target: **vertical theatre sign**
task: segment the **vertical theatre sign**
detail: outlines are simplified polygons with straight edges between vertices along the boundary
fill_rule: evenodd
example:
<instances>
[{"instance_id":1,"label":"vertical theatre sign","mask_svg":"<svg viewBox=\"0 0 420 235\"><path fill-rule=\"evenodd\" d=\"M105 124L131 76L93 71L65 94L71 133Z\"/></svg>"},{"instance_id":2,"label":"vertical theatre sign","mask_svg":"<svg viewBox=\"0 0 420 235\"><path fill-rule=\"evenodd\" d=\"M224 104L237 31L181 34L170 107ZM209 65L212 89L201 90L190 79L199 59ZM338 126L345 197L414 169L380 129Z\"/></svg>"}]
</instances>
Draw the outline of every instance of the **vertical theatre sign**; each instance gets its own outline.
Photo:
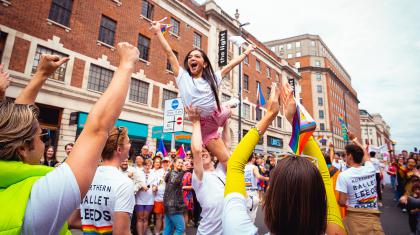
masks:
<instances>
[{"instance_id":1,"label":"vertical theatre sign","mask_svg":"<svg viewBox=\"0 0 420 235\"><path fill-rule=\"evenodd\" d=\"M218 59L219 57L218 63L219 67L221 67L227 65L227 30L226 30L219 32L219 42Z\"/></svg>"}]
</instances>

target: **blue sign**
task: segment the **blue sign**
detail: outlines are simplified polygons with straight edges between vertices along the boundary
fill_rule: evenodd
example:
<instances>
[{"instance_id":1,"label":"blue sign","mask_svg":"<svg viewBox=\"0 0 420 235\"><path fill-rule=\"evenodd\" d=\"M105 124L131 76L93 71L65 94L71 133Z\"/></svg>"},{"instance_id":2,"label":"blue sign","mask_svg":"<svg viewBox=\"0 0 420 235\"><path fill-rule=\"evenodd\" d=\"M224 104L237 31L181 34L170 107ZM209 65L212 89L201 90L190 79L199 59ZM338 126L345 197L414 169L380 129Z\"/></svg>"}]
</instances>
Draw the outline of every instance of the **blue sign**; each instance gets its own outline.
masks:
<instances>
[{"instance_id":1,"label":"blue sign","mask_svg":"<svg viewBox=\"0 0 420 235\"><path fill-rule=\"evenodd\" d=\"M282 139L270 136L268 136L268 145L270 146L282 148L283 144L283 143Z\"/></svg>"},{"instance_id":2,"label":"blue sign","mask_svg":"<svg viewBox=\"0 0 420 235\"><path fill-rule=\"evenodd\" d=\"M171 104L172 108L173 110L174 108L174 110L178 108L179 104L179 101L176 99L172 101L172 106Z\"/></svg>"}]
</instances>

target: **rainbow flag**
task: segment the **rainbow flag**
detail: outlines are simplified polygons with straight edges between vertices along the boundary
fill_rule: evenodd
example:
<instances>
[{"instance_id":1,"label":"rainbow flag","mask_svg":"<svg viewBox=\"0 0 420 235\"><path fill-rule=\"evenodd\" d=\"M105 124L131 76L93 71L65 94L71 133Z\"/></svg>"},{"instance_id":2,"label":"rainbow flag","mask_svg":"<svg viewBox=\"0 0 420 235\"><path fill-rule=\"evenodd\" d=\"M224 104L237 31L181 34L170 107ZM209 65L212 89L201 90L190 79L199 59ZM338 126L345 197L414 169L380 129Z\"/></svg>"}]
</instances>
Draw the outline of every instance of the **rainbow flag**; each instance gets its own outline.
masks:
<instances>
[{"instance_id":1,"label":"rainbow flag","mask_svg":"<svg viewBox=\"0 0 420 235\"><path fill-rule=\"evenodd\" d=\"M344 140L347 141L349 140L347 131L346 122L344 120L344 116L343 114L339 114L339 115L338 119L342 129L342 135Z\"/></svg>"},{"instance_id":2,"label":"rainbow flag","mask_svg":"<svg viewBox=\"0 0 420 235\"><path fill-rule=\"evenodd\" d=\"M158 153L159 151L162 152L163 156L167 156L167 151L164 144L163 137L159 140L157 150Z\"/></svg>"},{"instance_id":3,"label":"rainbow flag","mask_svg":"<svg viewBox=\"0 0 420 235\"><path fill-rule=\"evenodd\" d=\"M307 142L312 135L316 128L316 123L303 106L297 102L296 108L296 112L293 118L292 126L293 130L289 145L293 152L299 156L302 152L304 147Z\"/></svg>"},{"instance_id":4,"label":"rainbow flag","mask_svg":"<svg viewBox=\"0 0 420 235\"><path fill-rule=\"evenodd\" d=\"M161 31L164 36L173 26L174 25L168 24L161 24Z\"/></svg>"},{"instance_id":5,"label":"rainbow flag","mask_svg":"<svg viewBox=\"0 0 420 235\"><path fill-rule=\"evenodd\" d=\"M178 150L176 154L178 156L183 159L185 158L186 154L184 150L184 145L182 144L180 148Z\"/></svg>"},{"instance_id":6,"label":"rainbow flag","mask_svg":"<svg viewBox=\"0 0 420 235\"><path fill-rule=\"evenodd\" d=\"M103 235L108 234L112 234L112 225L107 226L103 226L87 225L82 225L82 230L84 235L99 235L97 234Z\"/></svg>"}]
</instances>

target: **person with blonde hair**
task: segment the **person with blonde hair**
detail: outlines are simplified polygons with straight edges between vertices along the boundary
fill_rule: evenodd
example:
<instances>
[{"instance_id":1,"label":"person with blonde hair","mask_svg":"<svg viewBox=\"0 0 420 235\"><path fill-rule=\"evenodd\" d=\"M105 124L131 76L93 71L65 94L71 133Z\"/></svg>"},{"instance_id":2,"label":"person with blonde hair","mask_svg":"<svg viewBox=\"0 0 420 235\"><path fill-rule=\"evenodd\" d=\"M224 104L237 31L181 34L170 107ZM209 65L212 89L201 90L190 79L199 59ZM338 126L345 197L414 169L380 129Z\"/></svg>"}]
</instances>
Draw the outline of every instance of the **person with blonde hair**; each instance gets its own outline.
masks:
<instances>
[{"instance_id":1,"label":"person with blonde hair","mask_svg":"<svg viewBox=\"0 0 420 235\"><path fill-rule=\"evenodd\" d=\"M78 207L90 188L97 168L101 153L115 122L120 114L125 101L135 63L138 59L139 52L137 48L127 43L120 43L115 47L120 59L119 66L107 89L93 107L88 116L85 126L67 160L57 168L53 168L39 165L45 146L43 141L47 134L42 132L37 118L39 111L34 104L36 98L42 86L50 75L59 67L69 59L54 55L42 55L35 74L14 102L0 102L0 209L0 233L19 234L71 234L65 224L71 213Z\"/></svg>"}]
</instances>

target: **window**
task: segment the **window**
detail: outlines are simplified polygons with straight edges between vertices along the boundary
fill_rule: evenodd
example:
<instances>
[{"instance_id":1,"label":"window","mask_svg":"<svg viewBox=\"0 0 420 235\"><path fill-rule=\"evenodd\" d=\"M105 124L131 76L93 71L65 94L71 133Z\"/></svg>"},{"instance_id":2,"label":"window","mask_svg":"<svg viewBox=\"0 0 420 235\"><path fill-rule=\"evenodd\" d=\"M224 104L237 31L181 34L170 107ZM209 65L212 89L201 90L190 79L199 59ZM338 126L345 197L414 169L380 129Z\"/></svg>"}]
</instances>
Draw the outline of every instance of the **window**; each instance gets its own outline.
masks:
<instances>
[{"instance_id":1,"label":"window","mask_svg":"<svg viewBox=\"0 0 420 235\"><path fill-rule=\"evenodd\" d=\"M319 110L319 117L320 119L324 119L324 111L323 110Z\"/></svg>"},{"instance_id":2,"label":"window","mask_svg":"<svg viewBox=\"0 0 420 235\"><path fill-rule=\"evenodd\" d=\"M313 46L317 46L316 45L315 41L311 41L310 45L311 43L311 46L315 47Z\"/></svg>"},{"instance_id":3,"label":"window","mask_svg":"<svg viewBox=\"0 0 420 235\"><path fill-rule=\"evenodd\" d=\"M256 70L259 72L261 72L261 65L259 60L256 60Z\"/></svg>"},{"instance_id":4,"label":"window","mask_svg":"<svg viewBox=\"0 0 420 235\"><path fill-rule=\"evenodd\" d=\"M245 56L244 60L244 64L248 65L249 63L249 56L247 56L249 55Z\"/></svg>"},{"instance_id":5,"label":"window","mask_svg":"<svg viewBox=\"0 0 420 235\"><path fill-rule=\"evenodd\" d=\"M290 43L287 44L287 49L290 50L288 49L292 49L292 44Z\"/></svg>"},{"instance_id":6,"label":"window","mask_svg":"<svg viewBox=\"0 0 420 235\"><path fill-rule=\"evenodd\" d=\"M98 40L102 42L112 46L114 45L114 41L116 26L116 21L113 20L107 17L102 15L102 17L100 27L99 36Z\"/></svg>"},{"instance_id":7,"label":"window","mask_svg":"<svg viewBox=\"0 0 420 235\"><path fill-rule=\"evenodd\" d=\"M167 65L166 69L170 71L172 71L172 66L169 61L168 59L167 61ZM176 58L178 58L178 53L175 51L172 52L175 54Z\"/></svg>"},{"instance_id":8,"label":"window","mask_svg":"<svg viewBox=\"0 0 420 235\"><path fill-rule=\"evenodd\" d=\"M138 102L140 103L147 104L148 99L149 83L145 82L135 79L132 78L131 81L130 91L129 98L132 101Z\"/></svg>"},{"instance_id":9,"label":"window","mask_svg":"<svg viewBox=\"0 0 420 235\"><path fill-rule=\"evenodd\" d=\"M242 116L247 119L250 119L250 105L248 104L243 103L242 110Z\"/></svg>"},{"instance_id":10,"label":"window","mask_svg":"<svg viewBox=\"0 0 420 235\"><path fill-rule=\"evenodd\" d=\"M293 67L298 68L300 68L300 64L301 66L300 62L295 62L295 66Z\"/></svg>"},{"instance_id":11,"label":"window","mask_svg":"<svg viewBox=\"0 0 420 235\"><path fill-rule=\"evenodd\" d=\"M178 35L179 35L180 27L180 22L175 19L171 17L170 20L170 24L173 26L170 30L173 34Z\"/></svg>"},{"instance_id":12,"label":"window","mask_svg":"<svg viewBox=\"0 0 420 235\"><path fill-rule=\"evenodd\" d=\"M193 38L193 45L198 48L201 48L201 35L195 32L194 31Z\"/></svg>"},{"instance_id":13,"label":"window","mask_svg":"<svg viewBox=\"0 0 420 235\"><path fill-rule=\"evenodd\" d=\"M296 55L296 57L301 57L301 52L297 52Z\"/></svg>"},{"instance_id":14,"label":"window","mask_svg":"<svg viewBox=\"0 0 420 235\"><path fill-rule=\"evenodd\" d=\"M316 51L312 50L311 53L312 56L316 56L317 55Z\"/></svg>"},{"instance_id":15,"label":"window","mask_svg":"<svg viewBox=\"0 0 420 235\"><path fill-rule=\"evenodd\" d=\"M301 44L300 42L296 42L295 46L296 48L300 48Z\"/></svg>"},{"instance_id":16,"label":"window","mask_svg":"<svg viewBox=\"0 0 420 235\"><path fill-rule=\"evenodd\" d=\"M315 67L321 67L321 62L319 60L315 60Z\"/></svg>"},{"instance_id":17,"label":"window","mask_svg":"<svg viewBox=\"0 0 420 235\"><path fill-rule=\"evenodd\" d=\"M324 123L320 123L320 130L323 131L325 130L325 124Z\"/></svg>"},{"instance_id":18,"label":"window","mask_svg":"<svg viewBox=\"0 0 420 235\"><path fill-rule=\"evenodd\" d=\"M249 79L248 75L245 75L244 73L243 78L243 89L248 90L249 90Z\"/></svg>"},{"instance_id":19,"label":"window","mask_svg":"<svg viewBox=\"0 0 420 235\"><path fill-rule=\"evenodd\" d=\"M269 79L271 76L270 68L268 66L266 69L266 75Z\"/></svg>"},{"instance_id":20,"label":"window","mask_svg":"<svg viewBox=\"0 0 420 235\"><path fill-rule=\"evenodd\" d=\"M162 109L164 109L165 104L165 100L177 98L177 93L166 89L163 89L162 100Z\"/></svg>"},{"instance_id":21,"label":"window","mask_svg":"<svg viewBox=\"0 0 420 235\"><path fill-rule=\"evenodd\" d=\"M279 50L283 50L285 48L283 47L285 46L281 45L279 46Z\"/></svg>"},{"instance_id":22,"label":"window","mask_svg":"<svg viewBox=\"0 0 420 235\"><path fill-rule=\"evenodd\" d=\"M317 93L322 93L322 85L317 85Z\"/></svg>"},{"instance_id":23,"label":"window","mask_svg":"<svg viewBox=\"0 0 420 235\"><path fill-rule=\"evenodd\" d=\"M278 116L277 117L277 126L278 128L282 128L282 117Z\"/></svg>"},{"instance_id":24,"label":"window","mask_svg":"<svg viewBox=\"0 0 420 235\"><path fill-rule=\"evenodd\" d=\"M262 109L258 107L256 109L256 121L257 121L261 120L262 116Z\"/></svg>"},{"instance_id":25,"label":"window","mask_svg":"<svg viewBox=\"0 0 420 235\"><path fill-rule=\"evenodd\" d=\"M108 86L113 76L113 71L109 70L93 64L91 64L90 69L88 81L88 89L101 92L104 92Z\"/></svg>"},{"instance_id":26,"label":"window","mask_svg":"<svg viewBox=\"0 0 420 235\"><path fill-rule=\"evenodd\" d=\"M72 9L72 5L73 1L71 0L53 0L51 6L48 18L51 20L68 27L69 26L69 22Z\"/></svg>"},{"instance_id":27,"label":"window","mask_svg":"<svg viewBox=\"0 0 420 235\"><path fill-rule=\"evenodd\" d=\"M151 40L143 35L139 34L138 39L138 48L140 53L139 54L139 58L143 59L144 60L148 61L149 55L150 41Z\"/></svg>"},{"instance_id":28,"label":"window","mask_svg":"<svg viewBox=\"0 0 420 235\"><path fill-rule=\"evenodd\" d=\"M317 81L321 81L321 73L316 73L316 79Z\"/></svg>"},{"instance_id":29,"label":"window","mask_svg":"<svg viewBox=\"0 0 420 235\"><path fill-rule=\"evenodd\" d=\"M222 93L222 97L221 101L224 102L229 101L231 98L232 97L224 93Z\"/></svg>"},{"instance_id":30,"label":"window","mask_svg":"<svg viewBox=\"0 0 420 235\"><path fill-rule=\"evenodd\" d=\"M37 46L33 64L32 69L32 71L33 75L36 71L42 54L46 54L57 55L61 57L68 57L68 55L66 55L57 51L45 47L39 46ZM66 69L67 67L67 63L64 63L48 78L61 81L64 81Z\"/></svg>"},{"instance_id":31,"label":"window","mask_svg":"<svg viewBox=\"0 0 420 235\"><path fill-rule=\"evenodd\" d=\"M4 49L5 51L5 46L8 34L4 32L0 31L0 63L1 63L3 55Z\"/></svg>"},{"instance_id":32,"label":"window","mask_svg":"<svg viewBox=\"0 0 420 235\"><path fill-rule=\"evenodd\" d=\"M267 98L265 99L269 99L271 92L271 87L267 87L267 97L266 95Z\"/></svg>"},{"instance_id":33,"label":"window","mask_svg":"<svg viewBox=\"0 0 420 235\"><path fill-rule=\"evenodd\" d=\"M323 106L323 98L322 97L318 97L318 106Z\"/></svg>"},{"instance_id":34,"label":"window","mask_svg":"<svg viewBox=\"0 0 420 235\"><path fill-rule=\"evenodd\" d=\"M141 15L147 18L152 20L153 16L153 13L154 7L149 1L145 0L143 0L142 5Z\"/></svg>"},{"instance_id":35,"label":"window","mask_svg":"<svg viewBox=\"0 0 420 235\"><path fill-rule=\"evenodd\" d=\"M289 53L288 55L287 53L287 58L293 58L293 54Z\"/></svg>"}]
</instances>

